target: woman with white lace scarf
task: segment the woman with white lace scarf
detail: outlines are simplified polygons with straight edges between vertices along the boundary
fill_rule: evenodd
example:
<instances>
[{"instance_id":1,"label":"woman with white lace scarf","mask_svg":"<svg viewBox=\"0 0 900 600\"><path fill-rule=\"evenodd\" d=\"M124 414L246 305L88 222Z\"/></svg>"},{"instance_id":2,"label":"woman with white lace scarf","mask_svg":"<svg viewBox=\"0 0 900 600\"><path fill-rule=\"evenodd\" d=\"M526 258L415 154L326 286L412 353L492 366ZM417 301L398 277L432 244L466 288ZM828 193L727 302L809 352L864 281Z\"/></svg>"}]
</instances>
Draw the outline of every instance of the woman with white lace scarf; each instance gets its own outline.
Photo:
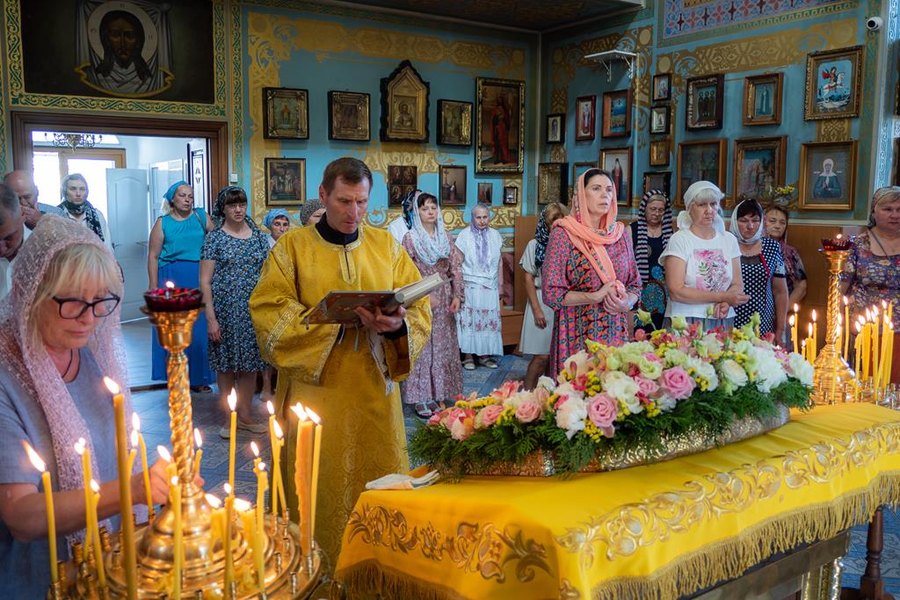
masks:
<instances>
[{"instance_id":1,"label":"woman with white lace scarf","mask_svg":"<svg viewBox=\"0 0 900 600\"><path fill-rule=\"evenodd\" d=\"M119 304L123 286L120 271L110 251L91 231L58 216L44 215L14 261L13 291L0 303L0 438L7 443L0 457L0 598L43 598L49 585L47 518L40 473L29 464L22 441L29 443L45 461L52 480L58 558L67 559L69 543L84 539L85 517L82 460L75 450L76 443L90 450L92 473L100 485L99 520L112 531L118 529L119 498L112 396L101 380L106 374L124 389L128 425L132 411L126 376L126 365L119 320ZM153 502L165 502L167 494L165 463L157 461L150 470ZM131 479L132 499L139 505L145 497L142 474L135 470ZM146 518L145 508L136 506L139 520Z\"/></svg>"},{"instance_id":2,"label":"woman with white lace scarf","mask_svg":"<svg viewBox=\"0 0 900 600\"><path fill-rule=\"evenodd\" d=\"M111 236L107 222L102 212L93 206L88 200L89 190L87 182L84 176L78 173L68 174L62 181L60 192L61 202L57 208L61 216L81 224L93 232L105 244L112 250Z\"/></svg>"},{"instance_id":3,"label":"woman with white lace scarf","mask_svg":"<svg viewBox=\"0 0 900 600\"><path fill-rule=\"evenodd\" d=\"M472 209L469 227L462 230L458 236L455 243L465 256L462 269L465 286L465 301L457 316L457 327L460 349L465 354L462 365L467 370L474 370L476 357L481 365L494 370L499 366L492 356L503 355L500 313L500 298L499 291L502 287L501 255L502 239L498 231L489 227L490 209L487 205L479 203Z\"/></svg>"}]
</instances>

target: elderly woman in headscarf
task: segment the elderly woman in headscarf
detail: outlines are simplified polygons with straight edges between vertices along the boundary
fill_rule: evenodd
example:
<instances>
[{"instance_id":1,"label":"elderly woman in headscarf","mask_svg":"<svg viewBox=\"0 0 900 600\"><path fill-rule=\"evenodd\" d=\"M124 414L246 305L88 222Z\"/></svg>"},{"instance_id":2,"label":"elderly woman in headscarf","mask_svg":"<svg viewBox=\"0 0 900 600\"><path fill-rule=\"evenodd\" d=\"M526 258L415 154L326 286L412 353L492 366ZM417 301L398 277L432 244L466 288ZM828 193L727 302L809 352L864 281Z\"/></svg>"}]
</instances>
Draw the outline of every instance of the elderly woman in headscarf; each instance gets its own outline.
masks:
<instances>
[{"instance_id":1,"label":"elderly woman in headscarf","mask_svg":"<svg viewBox=\"0 0 900 600\"><path fill-rule=\"evenodd\" d=\"M788 300L784 261L779 243L764 236L763 209L755 199L745 199L736 206L731 215L731 232L738 240L740 253L741 276L744 293L749 296L749 301L736 307L734 326L741 327L749 322L754 314L759 313L759 335L763 336L774 332L776 343L783 344L787 318Z\"/></svg>"},{"instance_id":2,"label":"elderly woman in headscarf","mask_svg":"<svg viewBox=\"0 0 900 600\"><path fill-rule=\"evenodd\" d=\"M60 192L61 202L57 208L61 216L81 224L92 231L102 241L112 249L111 237L107 222L102 212L94 207L88 200L89 189L85 177L77 172L68 175L62 180Z\"/></svg>"},{"instance_id":3,"label":"elderly woman in headscarf","mask_svg":"<svg viewBox=\"0 0 900 600\"><path fill-rule=\"evenodd\" d=\"M669 328L674 317L682 318L688 323L701 322L706 329L733 326L735 307L746 303L750 298L743 291L740 263L741 254L736 238L725 230L724 222L719 213L721 199L725 196L716 185L707 181L698 181L689 186L684 195L685 209L680 212L677 219L679 231L673 234L659 261L665 268L665 277L669 295L663 325Z\"/></svg>"},{"instance_id":4,"label":"elderly woman in headscarf","mask_svg":"<svg viewBox=\"0 0 900 600\"><path fill-rule=\"evenodd\" d=\"M274 247L277 241L283 234L289 230L291 224L288 212L285 209L278 208L269 210L263 220L263 224L271 232L268 237L268 241L270 248Z\"/></svg>"},{"instance_id":5,"label":"elderly woman in headscarf","mask_svg":"<svg viewBox=\"0 0 900 600\"><path fill-rule=\"evenodd\" d=\"M783 207L773 205L765 209L764 216L764 236L772 239L779 243L785 263L785 278L788 290L788 307L801 302L807 293L807 273L799 252L796 248L788 244L787 228L789 219L787 211Z\"/></svg>"},{"instance_id":6,"label":"elderly woman in headscarf","mask_svg":"<svg viewBox=\"0 0 900 600\"><path fill-rule=\"evenodd\" d=\"M566 216L567 208L559 203L550 203L543 209L535 232L535 238L529 241L520 259L520 266L525 272L525 288L527 299L519 345L519 352L532 355L524 380L525 389L534 389L539 377L546 373L549 362L549 354L552 340L554 313L543 301L541 290L541 271L544 261L551 230L556 221Z\"/></svg>"},{"instance_id":7,"label":"elderly woman in headscarf","mask_svg":"<svg viewBox=\"0 0 900 600\"><path fill-rule=\"evenodd\" d=\"M406 234L413 227L413 215L416 200L421 193L421 190L411 190L402 198L402 214L396 218L389 224L387 229L398 242L401 243Z\"/></svg>"},{"instance_id":8,"label":"elderly woman in headscarf","mask_svg":"<svg viewBox=\"0 0 900 600\"><path fill-rule=\"evenodd\" d=\"M630 224L629 233L636 262L643 286L639 302L642 309L650 314L652 322L636 328L646 330L661 329L667 302L664 267L659 264L659 259L666 248L672 235L672 211L668 196L662 190L649 190L643 195L639 207L637 219Z\"/></svg>"},{"instance_id":9,"label":"elderly woman in headscarf","mask_svg":"<svg viewBox=\"0 0 900 600\"><path fill-rule=\"evenodd\" d=\"M172 184L163 197L162 215L154 224L150 234L148 252L148 274L151 290L172 282L176 287L199 288L200 255L206 234L215 227L204 209L194 207L194 196L192 187L184 180ZM191 345L185 350L189 363L190 384L193 391L206 393L211 392L210 384L216 379L208 364L207 320L202 313L194 324ZM166 368L168 353L159 343L154 334L151 338L152 379L165 381L168 377Z\"/></svg>"},{"instance_id":10,"label":"elderly woman in headscarf","mask_svg":"<svg viewBox=\"0 0 900 600\"><path fill-rule=\"evenodd\" d=\"M99 520L111 531L118 529L119 494L112 395L103 384L104 374L116 381L125 392L125 413L132 414L119 316L119 303L124 287L113 254L92 232L59 216L47 214L38 223L15 260L13 290L0 304L0 435L5 442L0 465L0 598L44 598L49 584L49 555L47 515L40 472L30 465L23 442L27 443L44 460L51 479L58 558L66 560L71 542L85 539L85 492L83 488L82 460L75 447L89 450L93 478L100 483ZM151 466L152 502L166 502L165 462ZM132 500L137 506L146 502L141 471L135 471L131 478ZM145 508L135 506L141 520L147 517Z\"/></svg>"},{"instance_id":11,"label":"elderly woman in headscarf","mask_svg":"<svg viewBox=\"0 0 900 600\"><path fill-rule=\"evenodd\" d=\"M233 388L237 396L237 428L261 435L267 431L266 425L252 421L251 404L256 384L256 372L265 370L268 366L261 357L249 310L249 299L257 283L261 270L270 250L266 235L258 229L247 213L248 204L244 189L228 185L220 191L216 199L213 213L216 229L208 234L201 253L200 280L208 325L209 349L209 366L215 372L223 408L227 410L226 398ZM227 439L230 434L229 427L225 426L220 429L220 436Z\"/></svg>"},{"instance_id":12,"label":"elderly woman in headscarf","mask_svg":"<svg viewBox=\"0 0 900 600\"><path fill-rule=\"evenodd\" d=\"M874 305L883 312L883 303L893 303L892 321L895 340L891 381L897 383L900 379L900 345L898 337L900 330L900 186L891 186L878 189L873 196L867 228L855 237L851 252L845 265L842 280L843 291L850 296L851 322L856 322L858 315L864 315L866 310ZM857 334L854 327L852 333Z\"/></svg>"},{"instance_id":13,"label":"elderly woman in headscarf","mask_svg":"<svg viewBox=\"0 0 900 600\"><path fill-rule=\"evenodd\" d=\"M462 272L463 255L446 232L437 198L429 193L421 193L414 202L412 227L403 239L402 245L420 271L423 278L439 273L441 277L450 283L430 293L432 313L432 325L431 336L416 361L409 377L400 384L404 403L411 405L419 418L428 419L438 407L438 403L457 396L463 392L462 373L459 358L459 348L455 319L465 297L465 288Z\"/></svg>"},{"instance_id":14,"label":"elderly woman in headscarf","mask_svg":"<svg viewBox=\"0 0 900 600\"><path fill-rule=\"evenodd\" d=\"M612 346L622 345L629 340L631 330L628 314L639 298L641 282L630 243L624 235L624 225L617 221L617 196L612 178L606 170L590 169L578 177L571 215L559 220L551 232L542 272L543 296L545 303L556 311L551 350L551 368L554 378L563 367L565 359L585 349L585 342L589 340Z\"/></svg>"},{"instance_id":15,"label":"elderly woman in headscarf","mask_svg":"<svg viewBox=\"0 0 900 600\"><path fill-rule=\"evenodd\" d=\"M493 357L503 355L500 313L500 291L502 282L501 259L502 239L498 231L489 227L490 210L487 205L478 203L472 210L469 226L461 231L454 243L464 255L462 270L465 286L465 298L462 308L457 316L457 328L460 350L465 354L462 365L467 370L475 370L475 360L487 368L495 369L499 366Z\"/></svg>"},{"instance_id":16,"label":"elderly woman in headscarf","mask_svg":"<svg viewBox=\"0 0 900 600\"><path fill-rule=\"evenodd\" d=\"M315 225L320 221L325 212L325 208L319 200L307 200L300 211L300 220L302 226Z\"/></svg>"}]
</instances>

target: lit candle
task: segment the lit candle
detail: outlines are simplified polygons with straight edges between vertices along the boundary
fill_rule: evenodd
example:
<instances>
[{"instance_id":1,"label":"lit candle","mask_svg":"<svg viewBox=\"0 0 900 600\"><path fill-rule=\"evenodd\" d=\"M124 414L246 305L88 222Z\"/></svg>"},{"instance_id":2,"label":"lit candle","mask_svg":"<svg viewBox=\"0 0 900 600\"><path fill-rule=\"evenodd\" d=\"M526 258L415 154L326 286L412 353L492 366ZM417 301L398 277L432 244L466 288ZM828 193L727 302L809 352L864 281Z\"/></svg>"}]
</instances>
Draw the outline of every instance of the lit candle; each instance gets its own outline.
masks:
<instances>
[{"instance_id":1,"label":"lit candle","mask_svg":"<svg viewBox=\"0 0 900 600\"><path fill-rule=\"evenodd\" d=\"M277 494L282 510L286 510L286 498L280 464L280 454L284 444L284 435L281 427L277 420L274 422L275 438L275 442L277 445L277 450L275 456L278 462L278 467L273 466L273 494ZM276 509L274 501L273 504L273 515L276 515Z\"/></svg>"},{"instance_id":2,"label":"lit candle","mask_svg":"<svg viewBox=\"0 0 900 600\"><path fill-rule=\"evenodd\" d=\"M308 418L307 413L299 403L291 408L299 417L297 436L295 466L295 486L298 497L298 507L300 518L300 530L301 548L306 556L311 556L311 538L312 534L310 489L312 465L311 466L314 431L314 425Z\"/></svg>"},{"instance_id":3,"label":"lit candle","mask_svg":"<svg viewBox=\"0 0 900 600\"><path fill-rule=\"evenodd\" d=\"M165 284L166 290L165 294L165 298L167 299L171 298L171 295L172 291L175 287L174 283L171 281L167 281Z\"/></svg>"},{"instance_id":4,"label":"lit candle","mask_svg":"<svg viewBox=\"0 0 900 600\"><path fill-rule=\"evenodd\" d=\"M177 475L170 478L170 491L171 507L173 514L174 551L172 574L173 572L173 592L171 597L176 599L181 598L181 578L183 554L182 508L181 497L181 489Z\"/></svg>"},{"instance_id":5,"label":"lit candle","mask_svg":"<svg viewBox=\"0 0 900 600\"><path fill-rule=\"evenodd\" d=\"M264 494L268 487L267 475L265 470L266 466L264 462L257 459L254 470L257 475L257 480L258 486L257 490L256 519L254 535L255 539L254 546L254 560L256 567L258 580L259 590L261 594L265 592L264 543Z\"/></svg>"},{"instance_id":6,"label":"lit candle","mask_svg":"<svg viewBox=\"0 0 900 600\"><path fill-rule=\"evenodd\" d=\"M97 513L98 509L100 494L99 495L100 488L97 482L93 478L90 482L91 497L91 520L93 524L93 530L92 534L95 547L95 555L97 567L98 583L101 588L106 588L105 566L104 564L98 524L99 518Z\"/></svg>"},{"instance_id":7,"label":"lit candle","mask_svg":"<svg viewBox=\"0 0 900 600\"><path fill-rule=\"evenodd\" d=\"M278 446L275 434L275 422L276 424L274 404L270 401L266 401L266 405L269 416L269 429L272 465L272 488L270 498L271 511L274 519L277 514L278 497L277 484L277 479L279 471L279 467Z\"/></svg>"},{"instance_id":8,"label":"lit candle","mask_svg":"<svg viewBox=\"0 0 900 600\"><path fill-rule=\"evenodd\" d=\"M233 488L226 482L224 488L226 493L225 508L224 543L223 541L225 566L224 573L225 578L224 587L225 597L229 597L231 585L234 580L233 567L233 560L231 547L232 543L232 532L233 510L235 499L233 493Z\"/></svg>"},{"instance_id":9,"label":"lit candle","mask_svg":"<svg viewBox=\"0 0 900 600\"><path fill-rule=\"evenodd\" d=\"M250 503L237 497L234 502L234 506L238 511L244 533L244 538L246 541L251 555L255 560L256 552L256 515ZM247 572L242 570L242 574ZM251 568L251 573L254 571Z\"/></svg>"},{"instance_id":10,"label":"lit candle","mask_svg":"<svg viewBox=\"0 0 900 600\"><path fill-rule=\"evenodd\" d=\"M148 465L146 445L141 432L140 424L140 419L137 413L133 413L132 417L133 435L136 433L141 456L144 484L146 496L146 502L148 509L148 522L153 520L155 513L152 498L152 489L150 483L150 477Z\"/></svg>"},{"instance_id":11,"label":"lit candle","mask_svg":"<svg viewBox=\"0 0 900 600\"><path fill-rule=\"evenodd\" d=\"M315 423L313 452L312 471L310 500L311 504L310 525L310 541L314 540L316 519L317 493L319 472L320 454L322 427L320 417L308 407L306 411L310 419Z\"/></svg>"},{"instance_id":12,"label":"lit candle","mask_svg":"<svg viewBox=\"0 0 900 600\"><path fill-rule=\"evenodd\" d=\"M194 475L199 477L200 473L200 469L203 452L202 445L202 436L199 428L194 428L194 438L197 449L195 454Z\"/></svg>"},{"instance_id":13,"label":"lit candle","mask_svg":"<svg viewBox=\"0 0 900 600\"><path fill-rule=\"evenodd\" d=\"M815 363L815 346L813 334L813 324L808 322L808 335L806 339L806 346L807 360L811 363Z\"/></svg>"},{"instance_id":14,"label":"lit candle","mask_svg":"<svg viewBox=\"0 0 900 600\"><path fill-rule=\"evenodd\" d=\"M123 567L126 576L127 600L135 600L137 596L137 584L136 577L137 569L135 549L134 524L130 482L131 474L128 468L128 455L124 406L124 395L120 393L119 385L108 377L104 377L105 385L113 395L113 404L114 408L120 501L120 513L123 536L124 554L124 562Z\"/></svg>"},{"instance_id":15,"label":"lit candle","mask_svg":"<svg viewBox=\"0 0 900 600\"><path fill-rule=\"evenodd\" d=\"M228 482L231 488L234 489L235 457L236 431L237 418L236 409L236 392L233 388L227 399L231 413L230 417L229 460L229 473Z\"/></svg>"},{"instance_id":16,"label":"lit candle","mask_svg":"<svg viewBox=\"0 0 900 600\"><path fill-rule=\"evenodd\" d=\"M42 459L27 442L23 441L22 443L31 463L37 470L41 472L41 476L45 499L48 528L48 539L50 559L51 582L54 584L58 582L57 549L56 542L56 534L55 517L53 501L53 494L51 484L50 474L46 469L46 465Z\"/></svg>"},{"instance_id":17,"label":"lit candle","mask_svg":"<svg viewBox=\"0 0 900 600\"><path fill-rule=\"evenodd\" d=\"M880 375L878 371L879 361L879 345L880 335L879 326L880 322L878 317L879 312L876 306L872 306L872 322L871 326L873 343L872 341L872 368L873 378L875 378L875 385L877 389L878 382L877 379Z\"/></svg>"},{"instance_id":18,"label":"lit candle","mask_svg":"<svg viewBox=\"0 0 900 600\"><path fill-rule=\"evenodd\" d=\"M892 365L894 350L893 352L894 338L894 330L892 321L887 321L888 329L888 339L889 337L887 355L886 378L886 383L892 383Z\"/></svg>"},{"instance_id":19,"label":"lit candle","mask_svg":"<svg viewBox=\"0 0 900 600\"><path fill-rule=\"evenodd\" d=\"M815 357L817 351L818 341L817 318L817 314L815 309L812 310L812 315L813 331L812 335L813 341L812 343L813 347L813 356Z\"/></svg>"},{"instance_id":20,"label":"lit candle","mask_svg":"<svg viewBox=\"0 0 900 600\"><path fill-rule=\"evenodd\" d=\"M844 307L844 323L846 324L843 350L844 358L849 361L849 341L851 333L850 325L848 300L847 296L843 296L842 299Z\"/></svg>"},{"instance_id":21,"label":"lit candle","mask_svg":"<svg viewBox=\"0 0 900 600\"><path fill-rule=\"evenodd\" d=\"M171 455L165 446L159 445L157 447L157 452L158 456L168 463L166 467L167 480L171 480L172 476L177 476L177 466L172 461Z\"/></svg>"},{"instance_id":22,"label":"lit candle","mask_svg":"<svg viewBox=\"0 0 900 600\"><path fill-rule=\"evenodd\" d=\"M796 315L791 315L789 318L789 323L792 341L793 343L793 350L796 354L798 350L798 342L796 334Z\"/></svg>"},{"instance_id":23,"label":"lit candle","mask_svg":"<svg viewBox=\"0 0 900 600\"><path fill-rule=\"evenodd\" d=\"M206 493L205 498L212 510L210 518L211 527L213 534L210 541L211 549L214 549L216 540L220 541L224 544L224 511L222 508L222 501L217 497L210 493Z\"/></svg>"},{"instance_id":24,"label":"lit candle","mask_svg":"<svg viewBox=\"0 0 900 600\"><path fill-rule=\"evenodd\" d=\"M84 544L84 552L86 556L93 540L93 533L94 525L92 519L92 500L91 493L92 469L90 457L90 451L84 438L79 438L74 445L75 451L81 457L83 472L83 480L85 500L86 532Z\"/></svg>"},{"instance_id":25,"label":"lit candle","mask_svg":"<svg viewBox=\"0 0 900 600\"><path fill-rule=\"evenodd\" d=\"M860 370L862 350L862 326L858 320L855 324L857 334L854 346L855 352L855 375L858 379L860 376Z\"/></svg>"}]
</instances>

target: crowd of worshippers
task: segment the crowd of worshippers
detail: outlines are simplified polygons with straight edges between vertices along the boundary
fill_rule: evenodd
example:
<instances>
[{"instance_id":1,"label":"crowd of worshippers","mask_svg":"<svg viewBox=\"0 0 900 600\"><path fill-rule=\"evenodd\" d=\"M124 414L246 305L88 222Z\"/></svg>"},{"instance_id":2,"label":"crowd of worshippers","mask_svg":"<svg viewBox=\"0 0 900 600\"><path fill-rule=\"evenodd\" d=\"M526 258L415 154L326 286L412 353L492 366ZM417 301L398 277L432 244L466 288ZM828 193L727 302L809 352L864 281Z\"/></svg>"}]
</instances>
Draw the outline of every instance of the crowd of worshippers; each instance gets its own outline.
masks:
<instances>
[{"instance_id":1,"label":"crowd of worshippers","mask_svg":"<svg viewBox=\"0 0 900 600\"><path fill-rule=\"evenodd\" d=\"M495 368L504 350L501 336L502 236L490 226L491 207L480 204L471 209L468 226L455 237L448 232L437 195L416 191L404 198L403 213L386 231L364 225L372 183L372 172L358 159L340 158L325 167L317 201L308 201L300 210L301 227L292 229L289 213L274 208L263 219L265 234L249 215L246 191L231 185L219 191L210 214L194 205L193 188L184 181L172 185L162 200L163 214L151 228L147 266L151 289L167 282L202 289L205 309L195 326L188 356L192 389L202 391L215 381L221 394L237 391L238 428L260 436L268 430L250 411L258 373L266 379L262 398L271 397L275 367L285 380L278 383L282 408L295 398L309 404L342 434L324 441L322 498L322 545L334 559L349 510L367 480L407 468L400 399L423 418L462 393L462 369ZM709 328L742 326L759 313L759 333L787 346L787 307L801 301L809 285L801 256L787 241L788 214L746 199L733 209L729 232L721 215L722 190L707 180L688 186L674 229L671 199L656 189L645 194L629 227L617 220L617 199L610 173L593 168L578 178L570 207L548 204L521 258L527 302L519 349L532 357L524 385L532 388L541 375L555 376L566 357L584 349L586 339L617 346L654 327L669 328L676 317ZM124 284L104 215L91 204L86 178L75 173L62 180L58 202L41 204L30 172L12 171L0 188L0 439L28 441L46 461L53 477L61 551L85 529L80 457L71 451L75 442L90 450L93 472L102 484L100 518L115 530L118 508L110 395L101 384L104 373L123 383L130 412L125 355L119 319ZM6 556L0 588L30 598L46 590L47 534L38 472L29 467L20 444L10 444L0 459L0 554ZM868 225L856 238L842 281L855 319L876 301L900 302L900 187L887 187L873 194ZM393 289L435 273L449 281L423 302L389 311L356 309L361 323L355 328L303 324L301 314L332 289ZM153 502L166 501L166 465L158 461L150 468ZM165 380L165 350L153 346L153 377ZM352 400L366 410L349 410L335 399ZM636 308L650 314L647 324L635 321Z\"/></svg>"}]
</instances>

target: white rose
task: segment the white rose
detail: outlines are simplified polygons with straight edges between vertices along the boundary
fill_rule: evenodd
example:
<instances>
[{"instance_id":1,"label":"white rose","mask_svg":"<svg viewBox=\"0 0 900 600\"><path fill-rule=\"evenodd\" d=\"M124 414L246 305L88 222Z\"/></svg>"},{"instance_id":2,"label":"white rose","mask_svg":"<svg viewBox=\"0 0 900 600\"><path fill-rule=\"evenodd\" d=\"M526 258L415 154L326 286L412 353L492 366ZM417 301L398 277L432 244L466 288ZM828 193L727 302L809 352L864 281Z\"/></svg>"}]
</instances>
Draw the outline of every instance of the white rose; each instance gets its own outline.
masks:
<instances>
[{"instance_id":1,"label":"white rose","mask_svg":"<svg viewBox=\"0 0 900 600\"><path fill-rule=\"evenodd\" d=\"M661 412L669 412L675 408L677 404L677 400L666 394L663 394L660 398L656 400Z\"/></svg>"},{"instance_id":2,"label":"white rose","mask_svg":"<svg viewBox=\"0 0 900 600\"><path fill-rule=\"evenodd\" d=\"M776 387L787 380L787 374L781 363L774 354L773 350L757 347L752 347L749 354L752 360L756 365L756 381L757 389L763 393L768 393Z\"/></svg>"},{"instance_id":3,"label":"white rose","mask_svg":"<svg viewBox=\"0 0 900 600\"><path fill-rule=\"evenodd\" d=\"M788 365L793 377L799 380L804 386L811 387L813 384L814 368L802 355L792 352L788 358Z\"/></svg>"},{"instance_id":4,"label":"white rose","mask_svg":"<svg viewBox=\"0 0 900 600\"><path fill-rule=\"evenodd\" d=\"M746 385L748 381L748 377L743 367L733 359L728 359L719 364L719 370L722 378L737 388Z\"/></svg>"},{"instance_id":5,"label":"white rose","mask_svg":"<svg viewBox=\"0 0 900 600\"><path fill-rule=\"evenodd\" d=\"M565 429L567 438L570 439L579 431L584 429L587 416L587 404L580 398L569 394L568 398L556 412L556 423L558 427Z\"/></svg>"},{"instance_id":6,"label":"white rose","mask_svg":"<svg viewBox=\"0 0 900 600\"><path fill-rule=\"evenodd\" d=\"M602 377L603 390L616 400L624 402L631 413L636 414L643 411L643 406L637 396L639 389L637 384L631 377L624 373L615 371L605 373Z\"/></svg>"},{"instance_id":7,"label":"white rose","mask_svg":"<svg viewBox=\"0 0 900 600\"><path fill-rule=\"evenodd\" d=\"M537 384L538 387L542 387L547 390L552 392L556 387L556 382L548 376L544 375L538 379Z\"/></svg>"}]
</instances>

